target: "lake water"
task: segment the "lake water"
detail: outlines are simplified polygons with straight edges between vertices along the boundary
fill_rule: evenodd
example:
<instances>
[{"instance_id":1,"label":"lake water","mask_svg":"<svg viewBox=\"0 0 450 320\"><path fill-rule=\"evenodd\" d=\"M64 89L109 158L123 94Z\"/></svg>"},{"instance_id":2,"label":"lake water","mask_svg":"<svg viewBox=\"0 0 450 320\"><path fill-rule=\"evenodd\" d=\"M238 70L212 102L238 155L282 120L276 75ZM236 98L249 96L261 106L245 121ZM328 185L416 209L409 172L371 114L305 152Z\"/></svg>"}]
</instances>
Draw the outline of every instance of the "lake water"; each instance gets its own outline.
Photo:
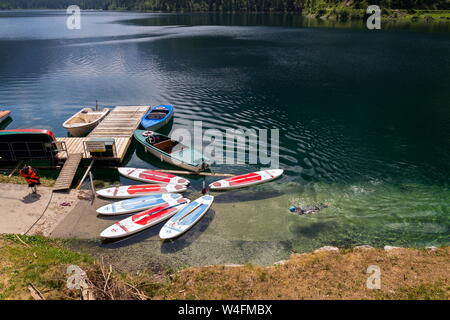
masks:
<instances>
[{"instance_id":1,"label":"lake water","mask_svg":"<svg viewBox=\"0 0 450 320\"><path fill-rule=\"evenodd\" d=\"M288 256L290 252L308 251L323 245L351 246L359 244L413 246L450 244L450 152L450 35L448 25L389 26L384 31L369 31L357 23L340 24L275 15L188 15L104 12L82 12L81 30L67 30L66 24L67 15L62 11L0 11L0 105L13 110L13 120L7 128L49 128L58 136L67 135L61 123L83 106L93 106L98 98L100 105L153 105L168 103L175 105L176 114L172 128L192 128L193 121L202 120L204 129L245 128L280 129L280 167L285 170L284 176L273 183L218 195L212 211L188 234L171 244L163 244L156 238L157 230L150 230L119 244L101 245L106 252L144 252L145 260L156 252L162 257L172 256L187 264L202 264L232 262L270 263ZM321 201L329 201L332 206L315 215L297 216L288 213L289 205L312 204ZM140 147L134 145L127 158L128 166L161 167L159 162L146 155ZM260 169L257 165L222 165L212 168L217 172L243 173ZM97 171L96 175L113 180L120 178L115 174ZM193 188L198 191L202 181L194 179ZM121 183L132 182L122 178Z\"/></svg>"}]
</instances>

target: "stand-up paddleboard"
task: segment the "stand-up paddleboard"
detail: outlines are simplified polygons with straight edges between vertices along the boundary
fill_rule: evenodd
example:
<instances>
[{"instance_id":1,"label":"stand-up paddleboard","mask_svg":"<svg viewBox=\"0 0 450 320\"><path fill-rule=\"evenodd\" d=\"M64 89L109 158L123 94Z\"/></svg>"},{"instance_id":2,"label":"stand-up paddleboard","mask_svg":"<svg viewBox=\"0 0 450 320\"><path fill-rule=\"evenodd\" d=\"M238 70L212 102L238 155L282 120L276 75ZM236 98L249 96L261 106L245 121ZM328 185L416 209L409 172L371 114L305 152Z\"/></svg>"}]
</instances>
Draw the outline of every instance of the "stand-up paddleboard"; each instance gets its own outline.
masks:
<instances>
[{"instance_id":1,"label":"stand-up paddleboard","mask_svg":"<svg viewBox=\"0 0 450 320\"><path fill-rule=\"evenodd\" d=\"M175 205L164 204L136 214L128 218L118 222L104 230L100 235L102 238L107 239L119 238L131 235L148 228L165 220L176 214L178 212L190 202L190 199L182 198L177 200Z\"/></svg>"},{"instance_id":2,"label":"stand-up paddleboard","mask_svg":"<svg viewBox=\"0 0 450 320\"><path fill-rule=\"evenodd\" d=\"M134 198L111 203L107 205L101 207L96 210L98 214L107 215L118 215L132 213L148 209L165 204L174 205L176 204L178 200L182 198L182 195L178 194L170 193L165 193L163 194L156 194L148 196Z\"/></svg>"},{"instance_id":3,"label":"stand-up paddleboard","mask_svg":"<svg viewBox=\"0 0 450 320\"><path fill-rule=\"evenodd\" d=\"M160 231L159 235L161 239L167 239L174 238L184 233L190 229L193 225L201 219L208 210L213 203L214 197L209 195L206 195L199 198L187 205L182 209L175 215L164 225Z\"/></svg>"},{"instance_id":4,"label":"stand-up paddleboard","mask_svg":"<svg viewBox=\"0 0 450 320\"><path fill-rule=\"evenodd\" d=\"M153 184L151 185L140 185L120 186L103 189L96 191L97 195L108 198L119 199L131 198L144 196L161 193L180 193L186 191L187 187L184 185L179 185L169 184L165 185L159 184Z\"/></svg>"},{"instance_id":5,"label":"stand-up paddleboard","mask_svg":"<svg viewBox=\"0 0 450 320\"><path fill-rule=\"evenodd\" d=\"M120 174L130 179L149 183L168 184L178 184L189 185L190 181L184 178L174 175L158 171L145 169L125 167L119 167L118 170Z\"/></svg>"},{"instance_id":6,"label":"stand-up paddleboard","mask_svg":"<svg viewBox=\"0 0 450 320\"><path fill-rule=\"evenodd\" d=\"M215 191L235 189L263 183L273 180L281 176L284 170L280 169L270 169L261 171L249 173L224 179L211 183L209 186L210 189Z\"/></svg>"}]
</instances>

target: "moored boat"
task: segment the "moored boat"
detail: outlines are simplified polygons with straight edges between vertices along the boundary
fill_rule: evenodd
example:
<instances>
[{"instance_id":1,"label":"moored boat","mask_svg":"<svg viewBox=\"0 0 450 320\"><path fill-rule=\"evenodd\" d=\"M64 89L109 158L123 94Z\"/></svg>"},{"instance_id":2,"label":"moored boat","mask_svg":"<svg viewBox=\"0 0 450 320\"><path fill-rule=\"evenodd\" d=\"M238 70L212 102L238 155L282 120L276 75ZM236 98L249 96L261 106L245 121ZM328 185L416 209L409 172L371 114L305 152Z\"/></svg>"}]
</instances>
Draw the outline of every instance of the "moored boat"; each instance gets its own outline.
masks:
<instances>
[{"instance_id":1,"label":"moored boat","mask_svg":"<svg viewBox=\"0 0 450 320\"><path fill-rule=\"evenodd\" d=\"M10 130L0 130L0 160L7 160L5 161L24 159L53 159L57 154L57 150L55 145L56 139L52 131L48 130L34 129L14 129Z\"/></svg>"},{"instance_id":2,"label":"moored boat","mask_svg":"<svg viewBox=\"0 0 450 320\"><path fill-rule=\"evenodd\" d=\"M144 146L145 150L149 152L160 160L171 164L194 172L198 172L206 170L208 166L207 162L210 161L202 153L162 134L151 131L141 130L136 130L133 135L137 141Z\"/></svg>"},{"instance_id":3,"label":"moored boat","mask_svg":"<svg viewBox=\"0 0 450 320\"><path fill-rule=\"evenodd\" d=\"M88 133L96 127L100 121L106 117L110 110L108 108L104 108L100 110L94 110L91 108L83 108L63 123L63 127L67 129L71 135L75 137L82 136Z\"/></svg>"},{"instance_id":4,"label":"moored boat","mask_svg":"<svg viewBox=\"0 0 450 320\"><path fill-rule=\"evenodd\" d=\"M168 124L173 117L174 113L174 109L172 105L159 105L154 107L153 107L142 117L141 122L142 127L147 130L151 130L155 131Z\"/></svg>"}]
</instances>

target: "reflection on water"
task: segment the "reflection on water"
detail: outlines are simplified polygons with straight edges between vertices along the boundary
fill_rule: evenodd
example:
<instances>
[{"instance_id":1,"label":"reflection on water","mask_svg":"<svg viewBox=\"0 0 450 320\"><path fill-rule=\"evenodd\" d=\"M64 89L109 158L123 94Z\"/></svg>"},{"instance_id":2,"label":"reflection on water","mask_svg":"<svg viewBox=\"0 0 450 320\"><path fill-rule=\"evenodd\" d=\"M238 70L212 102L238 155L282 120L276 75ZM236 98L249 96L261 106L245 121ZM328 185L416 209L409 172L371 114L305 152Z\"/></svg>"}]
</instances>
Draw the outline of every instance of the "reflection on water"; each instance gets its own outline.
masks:
<instances>
[{"instance_id":1,"label":"reflection on water","mask_svg":"<svg viewBox=\"0 0 450 320\"><path fill-rule=\"evenodd\" d=\"M398 25L379 32L370 32L353 22L346 25L328 21L307 20L290 15L191 15L91 12L84 13L81 31L70 31L65 28L66 13L58 11L22 12L0 12L0 100L2 107L13 110L13 120L7 128L49 128L59 136L67 135L61 124L82 107L95 105L96 99L102 105L172 104L176 107L173 123L166 131L182 127L191 130L195 121L202 120L204 129L247 128L280 129L280 166L286 171L282 178L269 184L218 195L211 211L201 224L173 243L162 243L157 239L158 226L115 244L104 244L103 251L122 253L127 250L147 259L155 251L164 259L174 257L187 264L231 262L269 263L284 257L292 251L310 250L322 245L389 244L417 246L449 244L449 162L450 119L448 112L450 73L450 39L448 34L429 26L405 27ZM125 161L128 166L176 169L145 153L141 145L133 143ZM311 204L329 201L332 206L315 215L294 216L287 209L294 204ZM256 165L218 165L211 168L215 172L238 173L260 170ZM98 179L129 184L134 182L110 171L95 169L94 176ZM193 192L188 196L195 199L201 187L202 177L190 177ZM217 178L207 177L208 184Z\"/></svg>"},{"instance_id":2,"label":"reflection on water","mask_svg":"<svg viewBox=\"0 0 450 320\"><path fill-rule=\"evenodd\" d=\"M7 129L8 126L13 120L10 116L8 117L2 121L0 123L0 130L4 130Z\"/></svg>"},{"instance_id":3,"label":"reflection on water","mask_svg":"<svg viewBox=\"0 0 450 320\"><path fill-rule=\"evenodd\" d=\"M121 22L132 25L143 26L196 26L200 25L211 26L217 25L222 26L264 26L277 27L316 28L320 27L335 28L347 28L362 29L366 28L365 22L361 20L337 21L330 19L318 19L292 14L271 14L237 13L233 14L215 13L206 14L202 13L196 13L192 14L161 14L147 18L139 18ZM382 25L382 29L389 30L393 29L398 30L426 31L431 32L446 32L450 31L450 23L444 21L437 23L421 22L423 23L412 23L411 21L393 20L384 19Z\"/></svg>"}]
</instances>

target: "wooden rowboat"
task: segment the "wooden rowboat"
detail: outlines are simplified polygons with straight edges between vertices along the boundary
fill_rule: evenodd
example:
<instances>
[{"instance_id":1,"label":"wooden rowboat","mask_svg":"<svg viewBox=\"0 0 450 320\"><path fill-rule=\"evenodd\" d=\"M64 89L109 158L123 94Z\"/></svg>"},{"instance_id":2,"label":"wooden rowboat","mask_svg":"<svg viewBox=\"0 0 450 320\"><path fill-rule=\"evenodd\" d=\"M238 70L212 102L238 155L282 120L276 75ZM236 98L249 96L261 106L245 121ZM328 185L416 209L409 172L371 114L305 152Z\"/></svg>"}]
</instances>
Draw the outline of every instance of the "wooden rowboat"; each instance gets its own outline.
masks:
<instances>
[{"instance_id":1,"label":"wooden rowboat","mask_svg":"<svg viewBox=\"0 0 450 320\"><path fill-rule=\"evenodd\" d=\"M209 159L204 156L201 152L182 144L182 143L162 134L151 131L140 130L136 130L133 135L137 141L144 146L145 150L149 152L160 160L193 172L198 172L206 170L208 166Z\"/></svg>"},{"instance_id":2,"label":"wooden rowboat","mask_svg":"<svg viewBox=\"0 0 450 320\"><path fill-rule=\"evenodd\" d=\"M67 129L71 135L76 137L85 135L95 128L102 119L106 117L110 110L107 108L100 110L94 110L91 108L84 108L78 112L63 123L63 127Z\"/></svg>"}]
</instances>

